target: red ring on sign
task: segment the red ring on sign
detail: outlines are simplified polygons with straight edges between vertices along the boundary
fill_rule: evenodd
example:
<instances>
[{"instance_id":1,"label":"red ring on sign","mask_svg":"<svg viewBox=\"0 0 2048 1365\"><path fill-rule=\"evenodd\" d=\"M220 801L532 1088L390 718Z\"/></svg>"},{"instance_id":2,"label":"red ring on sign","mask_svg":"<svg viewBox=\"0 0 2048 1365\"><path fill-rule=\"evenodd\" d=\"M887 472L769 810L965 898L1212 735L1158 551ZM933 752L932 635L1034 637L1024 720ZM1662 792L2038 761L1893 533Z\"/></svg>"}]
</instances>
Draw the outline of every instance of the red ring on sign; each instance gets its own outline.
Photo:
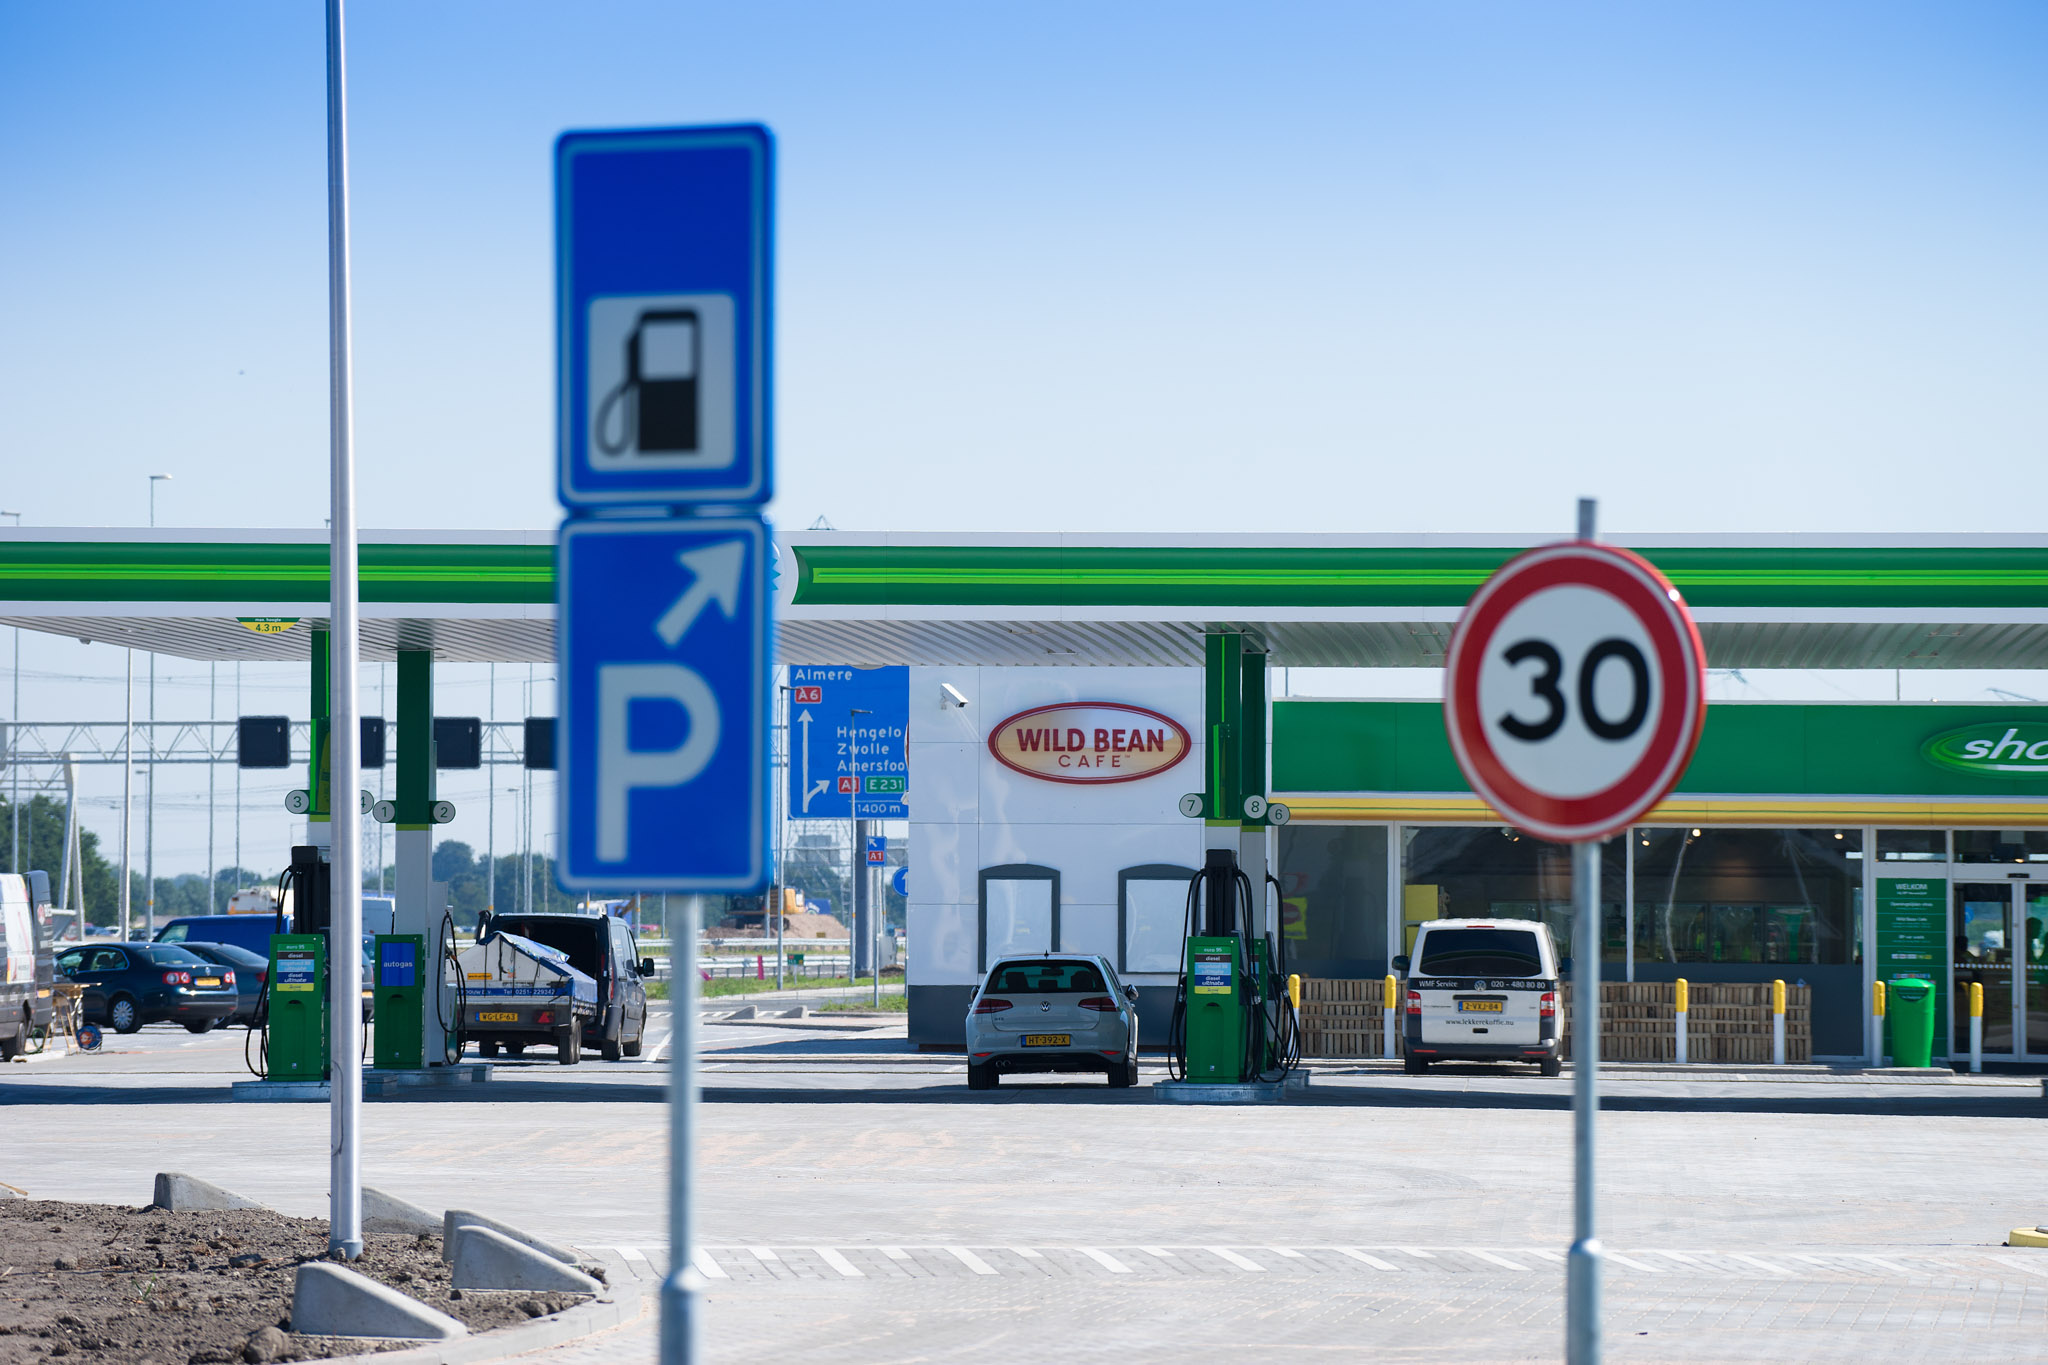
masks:
<instances>
[{"instance_id":1,"label":"red ring on sign","mask_svg":"<svg viewBox=\"0 0 2048 1365\"><path fill-rule=\"evenodd\" d=\"M1524 552L1504 564L1473 597L1455 628L1447 656L1446 729L1461 769L1476 790L1506 821L1542 837L1565 843L1603 839L1637 821L1671 791L1696 747L1705 719L1704 649L1695 625L1671 582L1643 557L1617 547L1569 541ZM1586 586L1610 595L1643 625L1657 657L1661 693L1651 736L1638 763L1605 790L1567 799L1539 792L1517 779L1501 761L1477 707L1479 674L1496 630L1508 612L1538 592L1561 586Z\"/></svg>"}]
</instances>

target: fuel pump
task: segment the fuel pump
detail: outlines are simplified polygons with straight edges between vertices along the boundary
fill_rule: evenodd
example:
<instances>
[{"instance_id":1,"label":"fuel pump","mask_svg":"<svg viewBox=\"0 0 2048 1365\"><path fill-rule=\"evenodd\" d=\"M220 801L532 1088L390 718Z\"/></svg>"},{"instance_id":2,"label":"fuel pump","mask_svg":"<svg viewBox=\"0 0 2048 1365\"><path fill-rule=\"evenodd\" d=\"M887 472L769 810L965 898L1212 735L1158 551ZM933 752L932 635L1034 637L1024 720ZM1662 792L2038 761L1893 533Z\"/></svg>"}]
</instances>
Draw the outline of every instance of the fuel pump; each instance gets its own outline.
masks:
<instances>
[{"instance_id":1,"label":"fuel pump","mask_svg":"<svg viewBox=\"0 0 2048 1365\"><path fill-rule=\"evenodd\" d=\"M1210 848L1203 868L1190 879L1184 924L1183 969L1170 1026L1171 1070L1174 1080L1220 1084L1282 1081L1299 1059L1298 1021L1282 974L1276 969L1271 941L1259 932L1253 887L1231 848Z\"/></svg>"},{"instance_id":2,"label":"fuel pump","mask_svg":"<svg viewBox=\"0 0 2048 1365\"><path fill-rule=\"evenodd\" d=\"M271 963L264 999L250 1031L262 1030L263 1048L260 1072L267 1081L318 1081L327 1079L329 1064L330 991L328 926L331 918L329 867L316 846L295 846L289 868L280 880L276 927L271 939ZM291 931L286 933L282 907L288 890L294 910ZM342 951L354 951L354 945L343 945Z\"/></svg>"}]
</instances>

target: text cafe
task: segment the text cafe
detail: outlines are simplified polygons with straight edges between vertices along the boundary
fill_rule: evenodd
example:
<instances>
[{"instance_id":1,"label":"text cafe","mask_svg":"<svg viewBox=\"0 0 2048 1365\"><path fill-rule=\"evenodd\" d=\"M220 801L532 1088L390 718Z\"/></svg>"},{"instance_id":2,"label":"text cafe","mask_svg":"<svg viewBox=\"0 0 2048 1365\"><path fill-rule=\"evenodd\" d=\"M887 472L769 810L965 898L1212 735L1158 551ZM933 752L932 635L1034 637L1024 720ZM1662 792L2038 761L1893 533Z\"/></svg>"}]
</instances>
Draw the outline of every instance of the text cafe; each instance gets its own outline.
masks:
<instances>
[{"instance_id":1,"label":"text cafe","mask_svg":"<svg viewBox=\"0 0 2048 1365\"><path fill-rule=\"evenodd\" d=\"M1992 705L1736 703L1711 705L1702 742L1676 792L1643 823L1608 842L1602 864L1603 974L1611 982L1767 983L1775 978L1810 988L1812 1056L1864 1057L1871 982L1913 976L1936 983L1938 1057L1966 1049L1968 985L1984 986L1986 1062L2048 1063L2048 707ZM912 668L913 698L949 683L974 697L972 708L911 706L908 948L913 1042L955 1045L971 989L994 956L1010 952L1101 951L1139 988L1147 1044L1163 1033L1177 970L1187 880L1202 858L1202 823L1178 814L1178 796L1201 787L1200 671L1174 668L953 668ZM1288 970L1313 980L1378 982L1427 918L1540 918L1570 942L1570 851L1503 825L1462 783L1436 702L1290 699L1272 703L1270 792L1294 817L1268 836Z\"/></svg>"}]
</instances>

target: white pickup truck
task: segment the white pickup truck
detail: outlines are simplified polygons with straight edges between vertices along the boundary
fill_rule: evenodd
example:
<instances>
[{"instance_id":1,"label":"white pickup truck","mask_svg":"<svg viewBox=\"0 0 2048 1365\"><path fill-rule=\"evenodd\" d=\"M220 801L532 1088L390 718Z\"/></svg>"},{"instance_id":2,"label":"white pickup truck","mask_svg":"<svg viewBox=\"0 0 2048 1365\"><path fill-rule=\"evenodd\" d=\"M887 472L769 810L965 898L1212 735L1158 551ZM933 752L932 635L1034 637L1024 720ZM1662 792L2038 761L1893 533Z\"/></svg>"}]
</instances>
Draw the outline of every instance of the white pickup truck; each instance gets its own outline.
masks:
<instances>
[{"instance_id":1,"label":"white pickup truck","mask_svg":"<svg viewBox=\"0 0 2048 1365\"><path fill-rule=\"evenodd\" d=\"M1432 1061L1515 1061L1536 1063L1545 1077L1560 1075L1559 960L1548 926L1536 920L1499 920L1434 920L1420 925L1412 956L1393 959L1404 980L1403 1049L1407 1074L1422 1074Z\"/></svg>"}]
</instances>

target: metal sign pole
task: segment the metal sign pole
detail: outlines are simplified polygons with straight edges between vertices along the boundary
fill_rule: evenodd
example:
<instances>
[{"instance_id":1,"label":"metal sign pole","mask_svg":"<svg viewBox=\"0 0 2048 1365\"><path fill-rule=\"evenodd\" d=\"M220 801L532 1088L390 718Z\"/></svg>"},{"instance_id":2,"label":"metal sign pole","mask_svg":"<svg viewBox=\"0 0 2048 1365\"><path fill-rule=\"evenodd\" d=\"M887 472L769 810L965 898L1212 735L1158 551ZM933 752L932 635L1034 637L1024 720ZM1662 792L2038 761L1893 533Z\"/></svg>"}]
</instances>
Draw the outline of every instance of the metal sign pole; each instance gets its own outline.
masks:
<instances>
[{"instance_id":1,"label":"metal sign pole","mask_svg":"<svg viewBox=\"0 0 2048 1365\"><path fill-rule=\"evenodd\" d=\"M699 1298L702 1280L694 1264L695 1235L693 1189L697 1095L698 1004L697 933L701 918L701 896L686 897L686 921L680 929L671 927L673 1029L671 1039L669 1187L670 1237L670 1270L660 1289L660 1365L694 1365L699 1357Z\"/></svg>"},{"instance_id":2,"label":"metal sign pole","mask_svg":"<svg viewBox=\"0 0 2048 1365\"><path fill-rule=\"evenodd\" d=\"M360 1154L361 1074L361 828L358 699L358 568L352 426L343 0L329 0L326 6L330 331L331 532L330 775L331 837L329 963L331 993L331 1173L330 1250L354 1261L363 1251Z\"/></svg>"},{"instance_id":3,"label":"metal sign pole","mask_svg":"<svg viewBox=\"0 0 2048 1365\"><path fill-rule=\"evenodd\" d=\"M1573 902L1575 918L1573 980L1574 1174L1574 1239L1568 1255L1567 1365L1597 1365L1601 1358L1601 1249L1595 1226L1595 1123L1598 1100L1599 1017L1601 929L1599 889L1602 851L1599 842L1586 842L1573 845Z\"/></svg>"}]
</instances>

